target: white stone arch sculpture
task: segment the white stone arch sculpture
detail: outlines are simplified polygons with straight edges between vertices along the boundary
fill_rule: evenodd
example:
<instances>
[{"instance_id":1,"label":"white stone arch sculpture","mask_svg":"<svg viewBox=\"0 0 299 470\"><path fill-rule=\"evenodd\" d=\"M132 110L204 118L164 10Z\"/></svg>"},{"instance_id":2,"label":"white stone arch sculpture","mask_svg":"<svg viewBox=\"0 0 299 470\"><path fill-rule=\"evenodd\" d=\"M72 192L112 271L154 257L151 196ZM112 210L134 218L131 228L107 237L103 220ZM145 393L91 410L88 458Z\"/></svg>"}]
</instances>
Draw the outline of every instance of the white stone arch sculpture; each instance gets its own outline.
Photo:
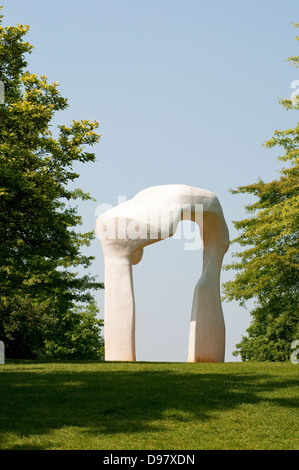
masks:
<instances>
[{"instance_id":1,"label":"white stone arch sculpture","mask_svg":"<svg viewBox=\"0 0 299 470\"><path fill-rule=\"evenodd\" d=\"M201 276L195 287L191 316L189 339L188 362L223 362L225 350L225 328L220 296L220 275L223 257L228 248L229 242L228 230L219 201L212 192L191 186L173 184L148 188L140 192L133 198L109 210L98 217L96 223L96 232L102 246L105 265L105 305L104 310L105 356L106 361L135 361L135 307L132 270L132 266L141 262L144 247L174 235L178 224L182 220L190 220L196 222L199 226L203 250L203 267Z\"/></svg>"}]
</instances>

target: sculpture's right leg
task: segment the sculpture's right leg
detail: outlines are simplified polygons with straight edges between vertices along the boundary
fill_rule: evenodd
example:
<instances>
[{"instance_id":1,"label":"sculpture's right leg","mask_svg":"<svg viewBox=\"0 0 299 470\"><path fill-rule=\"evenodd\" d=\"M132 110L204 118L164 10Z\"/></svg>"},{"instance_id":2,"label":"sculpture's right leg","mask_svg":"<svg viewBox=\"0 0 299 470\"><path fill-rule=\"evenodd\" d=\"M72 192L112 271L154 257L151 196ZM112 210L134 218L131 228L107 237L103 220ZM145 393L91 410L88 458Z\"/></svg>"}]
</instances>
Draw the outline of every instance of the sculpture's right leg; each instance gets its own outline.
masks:
<instances>
[{"instance_id":1,"label":"sculpture's right leg","mask_svg":"<svg viewBox=\"0 0 299 470\"><path fill-rule=\"evenodd\" d=\"M110 361L136 361L135 346L135 308L132 273L132 264L129 256L118 254L117 255L104 252L105 258L105 301L104 324L105 352L105 360Z\"/></svg>"},{"instance_id":2,"label":"sculpture's right leg","mask_svg":"<svg viewBox=\"0 0 299 470\"><path fill-rule=\"evenodd\" d=\"M192 309L189 340L189 345L188 362L224 362L225 348L225 327L220 296L220 275L223 257L228 248L229 241L227 228L224 219L216 214L210 213L206 213L203 219L203 272L201 277L195 288Z\"/></svg>"}]
</instances>

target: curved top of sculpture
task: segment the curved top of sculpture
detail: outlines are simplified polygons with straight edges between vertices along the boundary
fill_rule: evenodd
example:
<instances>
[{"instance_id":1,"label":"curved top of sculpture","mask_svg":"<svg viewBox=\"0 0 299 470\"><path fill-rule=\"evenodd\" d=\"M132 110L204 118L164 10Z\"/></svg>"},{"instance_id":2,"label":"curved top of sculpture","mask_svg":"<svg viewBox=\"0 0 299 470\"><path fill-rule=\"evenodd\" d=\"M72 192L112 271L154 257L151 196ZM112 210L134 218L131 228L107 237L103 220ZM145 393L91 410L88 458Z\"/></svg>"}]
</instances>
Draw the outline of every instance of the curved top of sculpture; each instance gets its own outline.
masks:
<instances>
[{"instance_id":1,"label":"curved top of sculpture","mask_svg":"<svg viewBox=\"0 0 299 470\"><path fill-rule=\"evenodd\" d=\"M203 189L181 184L171 184L150 187L139 192L131 199L115 207L100 215L96 222L96 232L103 245L108 246L111 240L120 242L126 240L126 246L131 249L139 250L143 247L174 235L178 224L182 220L190 220L198 223L202 232L203 232L203 217L207 226L211 224L212 217L215 225L218 219L217 232L221 232L220 239L228 246L228 231L221 206L216 196L213 192Z\"/></svg>"}]
</instances>

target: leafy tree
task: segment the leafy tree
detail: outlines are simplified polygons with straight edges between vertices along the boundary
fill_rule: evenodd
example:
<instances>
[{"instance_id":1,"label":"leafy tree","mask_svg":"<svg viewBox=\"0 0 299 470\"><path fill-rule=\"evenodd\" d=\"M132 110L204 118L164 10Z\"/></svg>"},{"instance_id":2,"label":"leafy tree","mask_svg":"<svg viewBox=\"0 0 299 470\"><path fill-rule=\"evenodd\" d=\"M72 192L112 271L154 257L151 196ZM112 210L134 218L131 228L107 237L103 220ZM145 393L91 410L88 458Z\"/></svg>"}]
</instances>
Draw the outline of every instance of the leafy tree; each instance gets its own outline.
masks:
<instances>
[{"instance_id":1,"label":"leafy tree","mask_svg":"<svg viewBox=\"0 0 299 470\"><path fill-rule=\"evenodd\" d=\"M77 210L70 202L75 199L88 200L92 196L80 189L69 189L69 184L80 176L72 169L75 162L87 163L95 161L95 154L86 151L86 146L91 146L99 142L100 136L96 131L99 123L85 120L73 121L70 126L60 125L57 130L58 137L54 138L51 129L51 120L56 112L64 110L68 105L67 99L60 95L57 83L48 83L46 76L39 77L26 70L27 64L25 55L32 52L33 46L23 39L30 27L22 25L3 27L0 16L0 78L5 88L5 103L0 105L0 330L0 338L6 343L8 356L13 357L38 357L50 354L61 357L64 350L65 356L88 355L88 346L93 357L97 342L101 351L102 343L100 332L101 320L97 319L92 291L104 286L88 274L79 276L75 269L89 267L94 257L81 254L82 247L89 245L94 235L93 231L81 233L76 229L82 222ZM88 342L83 349L77 336L79 332ZM90 328L91 335L87 334L85 328Z\"/></svg>"},{"instance_id":2,"label":"leafy tree","mask_svg":"<svg viewBox=\"0 0 299 470\"><path fill-rule=\"evenodd\" d=\"M299 176L299 121L294 129L275 131L273 137L264 144L266 148L280 147L284 153L277 159L287 164L280 171L280 178L266 184L260 179L256 183L230 191L234 194L249 194L258 198L255 202L246 206L248 218L233 223L240 234L233 242L237 242L244 250L233 254L238 260L225 267L238 271L234 280L224 283L224 293L227 301L236 300L242 305L249 299L255 299L256 305L251 313L252 321L247 331L248 336L244 337L236 347L235 355L241 354L242 360L270 361L284 361L289 359L291 352L291 343L299 337ZM279 102L287 109L299 110L299 99L286 99ZM299 67L299 57L289 57L289 61Z\"/></svg>"}]
</instances>

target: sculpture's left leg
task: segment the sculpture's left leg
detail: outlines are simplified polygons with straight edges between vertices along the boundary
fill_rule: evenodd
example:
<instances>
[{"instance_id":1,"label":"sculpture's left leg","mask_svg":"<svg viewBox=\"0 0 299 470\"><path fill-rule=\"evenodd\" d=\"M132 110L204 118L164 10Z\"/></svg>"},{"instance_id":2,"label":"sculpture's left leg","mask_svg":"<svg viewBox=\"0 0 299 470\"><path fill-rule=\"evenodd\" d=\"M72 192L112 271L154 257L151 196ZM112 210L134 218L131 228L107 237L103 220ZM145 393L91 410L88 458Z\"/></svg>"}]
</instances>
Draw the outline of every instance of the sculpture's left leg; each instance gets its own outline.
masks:
<instances>
[{"instance_id":1,"label":"sculpture's left leg","mask_svg":"<svg viewBox=\"0 0 299 470\"><path fill-rule=\"evenodd\" d=\"M130 257L126 256L115 256L105 252L105 311L104 326L105 348L105 361L136 361L135 348L135 308L132 273L132 266Z\"/></svg>"}]
</instances>

